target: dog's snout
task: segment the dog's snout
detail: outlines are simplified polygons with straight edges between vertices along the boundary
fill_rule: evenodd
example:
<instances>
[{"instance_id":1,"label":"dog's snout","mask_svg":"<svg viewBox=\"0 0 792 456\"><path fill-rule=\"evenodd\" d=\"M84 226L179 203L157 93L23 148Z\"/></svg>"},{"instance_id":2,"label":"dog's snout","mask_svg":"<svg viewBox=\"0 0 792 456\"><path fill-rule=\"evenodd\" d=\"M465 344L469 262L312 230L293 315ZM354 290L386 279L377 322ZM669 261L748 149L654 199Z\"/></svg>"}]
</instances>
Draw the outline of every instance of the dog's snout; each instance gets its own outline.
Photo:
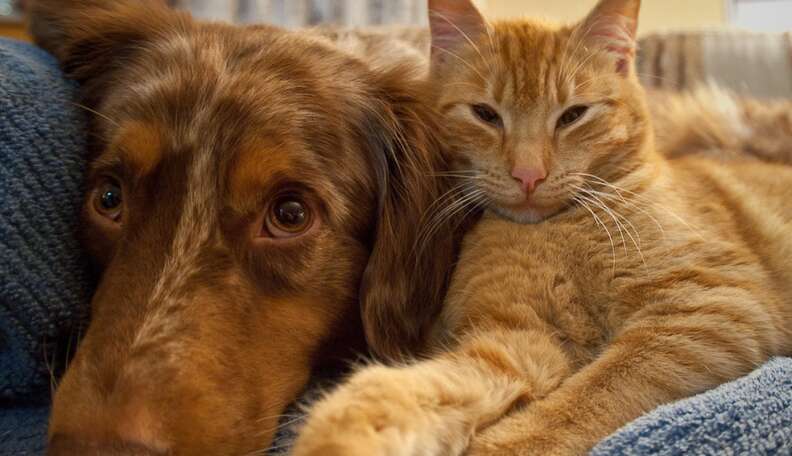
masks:
<instances>
[{"instance_id":1,"label":"dog's snout","mask_svg":"<svg viewBox=\"0 0 792 456\"><path fill-rule=\"evenodd\" d=\"M48 447L47 456L166 456L170 454L169 450L160 449L156 449L137 442L126 442L121 440L99 441L72 435L60 434L56 434L51 439Z\"/></svg>"}]
</instances>

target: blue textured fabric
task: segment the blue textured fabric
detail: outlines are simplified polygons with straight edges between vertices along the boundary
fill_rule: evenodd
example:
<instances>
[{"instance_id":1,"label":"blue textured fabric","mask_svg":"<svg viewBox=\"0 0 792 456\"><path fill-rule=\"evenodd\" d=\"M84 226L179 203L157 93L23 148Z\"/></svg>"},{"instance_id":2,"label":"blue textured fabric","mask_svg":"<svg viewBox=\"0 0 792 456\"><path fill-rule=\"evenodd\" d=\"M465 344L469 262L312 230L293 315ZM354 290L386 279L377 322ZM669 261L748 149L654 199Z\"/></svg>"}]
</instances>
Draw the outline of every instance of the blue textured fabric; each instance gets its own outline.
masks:
<instances>
[{"instance_id":1,"label":"blue textured fabric","mask_svg":"<svg viewBox=\"0 0 792 456\"><path fill-rule=\"evenodd\" d=\"M69 339L85 316L91 292L90 272L82 255L76 233L85 165L84 115L72 101L76 87L64 79L53 58L38 48L17 41L0 40L0 259L0 401L47 401L50 384L48 365L61 361Z\"/></svg>"},{"instance_id":2,"label":"blue textured fabric","mask_svg":"<svg viewBox=\"0 0 792 456\"><path fill-rule=\"evenodd\" d=\"M47 429L47 423L50 407L42 406L21 407L0 409L0 455L6 456L34 456L43 455L46 449Z\"/></svg>"},{"instance_id":3,"label":"blue textured fabric","mask_svg":"<svg viewBox=\"0 0 792 456\"><path fill-rule=\"evenodd\" d=\"M633 456L653 455L660 456L706 455L792 455L792 358L775 358L751 374L701 395L661 407L626 426L594 448L590 456L628 455Z\"/></svg>"},{"instance_id":4,"label":"blue textured fabric","mask_svg":"<svg viewBox=\"0 0 792 456\"><path fill-rule=\"evenodd\" d=\"M52 57L36 47L16 41L0 39L0 455L43 454L50 392L50 369L60 370L81 326L86 319L93 281L76 235L85 163L85 116L71 100L75 95L75 85L65 80Z\"/></svg>"}]
</instances>

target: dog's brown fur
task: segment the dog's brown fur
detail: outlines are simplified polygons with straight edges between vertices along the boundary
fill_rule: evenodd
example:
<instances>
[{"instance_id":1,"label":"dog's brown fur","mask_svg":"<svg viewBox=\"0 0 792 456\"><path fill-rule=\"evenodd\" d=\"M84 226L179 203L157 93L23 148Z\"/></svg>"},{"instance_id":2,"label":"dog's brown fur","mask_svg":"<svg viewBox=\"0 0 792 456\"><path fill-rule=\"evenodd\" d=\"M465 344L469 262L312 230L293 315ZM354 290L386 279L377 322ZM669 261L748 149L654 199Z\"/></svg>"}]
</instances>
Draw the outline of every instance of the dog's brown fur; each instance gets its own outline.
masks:
<instances>
[{"instance_id":1,"label":"dog's brown fur","mask_svg":"<svg viewBox=\"0 0 792 456\"><path fill-rule=\"evenodd\" d=\"M442 192L446 184L430 174L444 163L434 135L437 130L406 69L375 70L323 40L268 27L243 28L197 22L154 1L40 0L32 4L31 29L38 43L55 54L68 74L82 84L83 102L92 115L91 169L84 213L85 242L103 272L92 306L92 323L55 397L50 425L50 454L242 454L268 446L285 406L301 392L313 367L340 354L335 346L359 347L359 301L369 343L392 353L418 345L444 291L456 243L446 231L429 240L431 255L414 251L420 223L406 214L421 215ZM314 214L315 225L302 236L282 240L259 235L270 203L285 190L298 194ZM124 202L117 221L96 208L98 195L109 181L119 182ZM424 305L423 323L409 326L396 322L410 302Z\"/></svg>"}]
</instances>

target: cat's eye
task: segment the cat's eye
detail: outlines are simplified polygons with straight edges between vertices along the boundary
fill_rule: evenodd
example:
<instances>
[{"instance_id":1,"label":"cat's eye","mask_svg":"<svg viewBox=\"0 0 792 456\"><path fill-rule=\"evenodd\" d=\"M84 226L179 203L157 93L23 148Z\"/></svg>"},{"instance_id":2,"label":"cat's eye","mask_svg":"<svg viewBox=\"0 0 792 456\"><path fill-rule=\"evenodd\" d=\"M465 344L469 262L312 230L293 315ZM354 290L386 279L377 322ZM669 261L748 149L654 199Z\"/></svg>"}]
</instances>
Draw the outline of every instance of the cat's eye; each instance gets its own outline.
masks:
<instances>
[{"instance_id":1,"label":"cat's eye","mask_svg":"<svg viewBox=\"0 0 792 456\"><path fill-rule=\"evenodd\" d=\"M499 127L503 125L501 116L497 112L494 108L486 104L475 104L471 105L471 109L474 114L479 120L492 126Z\"/></svg>"},{"instance_id":2,"label":"cat's eye","mask_svg":"<svg viewBox=\"0 0 792 456\"><path fill-rule=\"evenodd\" d=\"M559 118L557 122L556 129L561 129L572 125L577 122L586 114L588 110L588 106L582 105L576 105L567 109Z\"/></svg>"},{"instance_id":3,"label":"cat's eye","mask_svg":"<svg viewBox=\"0 0 792 456\"><path fill-rule=\"evenodd\" d=\"M96 213L114 223L119 223L122 216L124 201L121 184L114 178L108 177L103 179L101 183L96 188L93 199L93 207Z\"/></svg>"}]
</instances>

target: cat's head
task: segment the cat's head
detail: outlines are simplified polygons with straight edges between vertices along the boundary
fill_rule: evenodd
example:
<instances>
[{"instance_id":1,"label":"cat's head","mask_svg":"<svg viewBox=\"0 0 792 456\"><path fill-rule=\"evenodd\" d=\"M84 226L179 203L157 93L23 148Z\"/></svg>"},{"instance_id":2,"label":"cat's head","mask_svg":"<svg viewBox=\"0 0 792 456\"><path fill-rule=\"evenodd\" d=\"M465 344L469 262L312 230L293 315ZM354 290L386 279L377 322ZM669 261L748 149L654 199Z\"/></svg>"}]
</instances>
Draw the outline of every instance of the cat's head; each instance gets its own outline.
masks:
<instances>
[{"instance_id":1,"label":"cat's head","mask_svg":"<svg viewBox=\"0 0 792 456\"><path fill-rule=\"evenodd\" d=\"M580 189L622 179L643 164L651 135L643 94L637 79L634 64L636 31L640 0L602 0L586 18L572 26L558 26L534 20L522 20L487 23L470 0L429 0L432 35L432 79L436 90L437 104L448 130L448 141L457 158L459 171L470 185L469 200L485 203L491 210L518 222L535 223L559 213L585 196Z\"/></svg>"}]
</instances>

